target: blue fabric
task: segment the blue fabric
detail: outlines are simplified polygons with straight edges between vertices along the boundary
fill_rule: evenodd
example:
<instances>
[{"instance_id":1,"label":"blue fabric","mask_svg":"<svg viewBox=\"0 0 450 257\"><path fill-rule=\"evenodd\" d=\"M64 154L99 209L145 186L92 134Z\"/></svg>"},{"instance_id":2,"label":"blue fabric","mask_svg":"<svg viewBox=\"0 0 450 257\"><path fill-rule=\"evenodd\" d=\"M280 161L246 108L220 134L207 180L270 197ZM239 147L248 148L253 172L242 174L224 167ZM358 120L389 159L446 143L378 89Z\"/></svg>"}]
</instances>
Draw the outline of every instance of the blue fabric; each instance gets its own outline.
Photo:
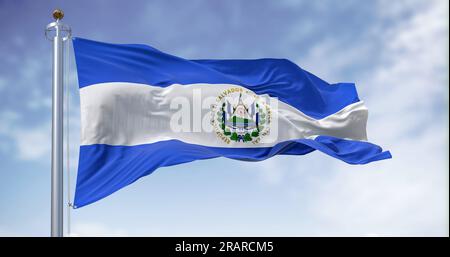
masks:
<instances>
[{"instance_id":1,"label":"blue fabric","mask_svg":"<svg viewBox=\"0 0 450 257\"><path fill-rule=\"evenodd\" d=\"M296 108L313 118L320 119L335 113L348 105L359 101L354 83L340 83L331 85L299 67L287 59L228 60L187 60L164 53L147 45L127 44L113 44L98 42L74 37L73 42L78 73L79 88L99 83L112 82L129 82L146 84L154 86L166 87L172 84L187 84L198 83L221 84L234 84L243 86L258 94L267 94Z\"/></svg>"},{"instance_id":2,"label":"blue fabric","mask_svg":"<svg viewBox=\"0 0 450 257\"><path fill-rule=\"evenodd\" d=\"M124 45L103 43L74 37L73 43L78 74L79 87L83 88L94 84L109 82L131 82L163 87L175 84L183 85L196 83L221 84L236 84L247 88L258 94L268 94L298 109L313 118L320 119L335 113L348 105L359 101L354 84L349 83L329 84L285 59L234 60L187 60L167 54L146 45ZM298 139L279 143L273 147L255 148L228 148L210 147L186 143L176 140L161 141L156 143L133 146L115 146L99 144L81 146L74 205L78 208L99 200L132 183L141 177L149 174L159 167L169 166L199 160L220 157L250 161L260 161L278 154L289 155L302 155L317 150L351 164L363 164L392 157L389 152L383 152L379 146L366 142L346 140L327 136L320 136L315 139Z\"/></svg>"},{"instance_id":3,"label":"blue fabric","mask_svg":"<svg viewBox=\"0 0 450 257\"><path fill-rule=\"evenodd\" d=\"M115 146L100 144L81 146L80 150L78 174L74 205L78 208L99 200L128 185L140 178L150 174L158 168L199 160L220 157L225 157L238 160L255 161L261 161L278 154L289 155L302 155L317 150L351 164L363 164L392 157L388 151L384 152L379 146L367 142L346 140L327 136L319 136L315 140L307 139L292 140L279 143L273 147L257 148L229 148L209 147L186 143L176 140L170 140L149 144L133 146Z\"/></svg>"}]
</instances>

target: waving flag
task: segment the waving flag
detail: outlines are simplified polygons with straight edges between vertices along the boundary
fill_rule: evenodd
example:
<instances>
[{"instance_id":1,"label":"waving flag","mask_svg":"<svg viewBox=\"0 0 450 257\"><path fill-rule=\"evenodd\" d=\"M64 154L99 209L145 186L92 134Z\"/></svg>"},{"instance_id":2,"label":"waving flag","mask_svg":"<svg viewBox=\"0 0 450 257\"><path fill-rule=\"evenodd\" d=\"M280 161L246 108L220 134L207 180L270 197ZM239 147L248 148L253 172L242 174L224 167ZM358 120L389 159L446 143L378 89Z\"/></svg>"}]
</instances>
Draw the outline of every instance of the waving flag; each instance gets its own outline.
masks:
<instances>
[{"instance_id":1,"label":"waving flag","mask_svg":"<svg viewBox=\"0 0 450 257\"><path fill-rule=\"evenodd\" d=\"M388 151L383 152L379 146L367 142L366 125L368 112L363 102L359 100L354 83L329 84L285 59L231 60L187 60L164 53L149 46L132 44L110 44L75 38L73 42L78 73L81 111L81 143L75 201L75 208L92 203L149 174L159 167L169 166L204 159L223 157L248 161L260 161L279 154L290 155L302 155L317 150L351 164L363 164L392 157Z\"/></svg>"}]
</instances>

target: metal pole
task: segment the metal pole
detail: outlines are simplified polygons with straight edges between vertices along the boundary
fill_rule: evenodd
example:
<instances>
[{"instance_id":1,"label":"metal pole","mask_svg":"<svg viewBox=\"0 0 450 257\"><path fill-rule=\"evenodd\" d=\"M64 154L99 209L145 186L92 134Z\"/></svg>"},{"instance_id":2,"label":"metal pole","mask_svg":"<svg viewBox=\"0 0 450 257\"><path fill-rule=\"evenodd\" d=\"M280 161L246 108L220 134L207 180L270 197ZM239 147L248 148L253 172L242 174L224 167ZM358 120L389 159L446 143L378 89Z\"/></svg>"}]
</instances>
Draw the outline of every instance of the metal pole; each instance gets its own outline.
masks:
<instances>
[{"instance_id":1,"label":"metal pole","mask_svg":"<svg viewBox=\"0 0 450 257\"><path fill-rule=\"evenodd\" d=\"M53 41L53 65L52 88L52 144L51 177L51 237L63 237L63 150L63 67L63 41L67 40L70 36L70 29L59 21L65 16L61 10L54 10L53 15L56 21L47 25L46 34L47 38ZM54 31L54 36L50 39L47 33L51 31Z\"/></svg>"},{"instance_id":2,"label":"metal pole","mask_svg":"<svg viewBox=\"0 0 450 257\"><path fill-rule=\"evenodd\" d=\"M52 163L51 167L52 171L51 178L51 233L52 237L59 237L63 236L63 187L63 109L63 72L62 39L59 32L59 28L57 25L56 30L56 35L53 41L53 74L52 97Z\"/></svg>"}]
</instances>

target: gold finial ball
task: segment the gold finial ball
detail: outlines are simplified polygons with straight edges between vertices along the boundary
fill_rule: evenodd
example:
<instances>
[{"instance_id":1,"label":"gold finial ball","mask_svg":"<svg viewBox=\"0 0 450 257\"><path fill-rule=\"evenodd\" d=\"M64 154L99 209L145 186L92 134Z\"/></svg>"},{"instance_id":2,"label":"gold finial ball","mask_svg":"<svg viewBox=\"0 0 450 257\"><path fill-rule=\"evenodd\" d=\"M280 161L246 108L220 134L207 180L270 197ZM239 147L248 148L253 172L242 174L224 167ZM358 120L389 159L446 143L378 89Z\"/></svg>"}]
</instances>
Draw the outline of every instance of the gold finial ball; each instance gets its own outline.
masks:
<instances>
[{"instance_id":1,"label":"gold finial ball","mask_svg":"<svg viewBox=\"0 0 450 257\"><path fill-rule=\"evenodd\" d=\"M61 20L64 16L64 12L60 9L55 9L53 12L53 18L56 20Z\"/></svg>"}]
</instances>

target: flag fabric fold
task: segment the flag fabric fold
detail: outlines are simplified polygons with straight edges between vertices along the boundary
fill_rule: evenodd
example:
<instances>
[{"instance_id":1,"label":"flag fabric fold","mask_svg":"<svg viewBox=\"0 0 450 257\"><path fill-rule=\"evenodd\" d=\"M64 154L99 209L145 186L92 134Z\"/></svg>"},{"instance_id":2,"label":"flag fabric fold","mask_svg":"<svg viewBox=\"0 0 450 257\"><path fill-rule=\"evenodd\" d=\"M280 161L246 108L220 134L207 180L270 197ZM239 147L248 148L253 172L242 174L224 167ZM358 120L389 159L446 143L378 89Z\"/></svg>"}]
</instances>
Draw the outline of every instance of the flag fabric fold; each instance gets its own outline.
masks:
<instances>
[{"instance_id":1,"label":"flag fabric fold","mask_svg":"<svg viewBox=\"0 0 450 257\"><path fill-rule=\"evenodd\" d=\"M103 198L159 168L199 160L220 157L249 161L260 161L276 155L302 155L317 150L350 164L363 164L392 157L390 153L367 141L366 127L368 111L363 102L359 100L354 83L329 84L286 59L230 60L188 60L167 54L146 45L126 44L109 44L74 37L73 41L80 91L81 123L81 144L74 206L78 208Z\"/></svg>"}]
</instances>

